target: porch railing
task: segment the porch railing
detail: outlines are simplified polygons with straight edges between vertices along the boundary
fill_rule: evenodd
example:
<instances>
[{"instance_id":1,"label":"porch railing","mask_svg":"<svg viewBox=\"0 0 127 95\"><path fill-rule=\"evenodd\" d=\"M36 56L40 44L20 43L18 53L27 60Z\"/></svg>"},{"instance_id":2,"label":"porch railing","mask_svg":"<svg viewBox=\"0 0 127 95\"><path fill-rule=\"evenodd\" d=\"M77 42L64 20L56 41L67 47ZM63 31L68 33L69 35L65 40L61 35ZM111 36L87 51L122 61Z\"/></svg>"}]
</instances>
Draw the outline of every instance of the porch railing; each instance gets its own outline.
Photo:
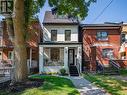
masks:
<instances>
[{"instance_id":1,"label":"porch railing","mask_svg":"<svg viewBox=\"0 0 127 95\"><path fill-rule=\"evenodd\" d=\"M120 68L119 63L118 65L115 61L111 60L109 61L110 65L111 65L117 69L119 70Z\"/></svg>"},{"instance_id":2,"label":"porch railing","mask_svg":"<svg viewBox=\"0 0 127 95\"><path fill-rule=\"evenodd\" d=\"M76 57L76 65L79 75L81 73L80 70L80 64L78 59Z\"/></svg>"}]
</instances>

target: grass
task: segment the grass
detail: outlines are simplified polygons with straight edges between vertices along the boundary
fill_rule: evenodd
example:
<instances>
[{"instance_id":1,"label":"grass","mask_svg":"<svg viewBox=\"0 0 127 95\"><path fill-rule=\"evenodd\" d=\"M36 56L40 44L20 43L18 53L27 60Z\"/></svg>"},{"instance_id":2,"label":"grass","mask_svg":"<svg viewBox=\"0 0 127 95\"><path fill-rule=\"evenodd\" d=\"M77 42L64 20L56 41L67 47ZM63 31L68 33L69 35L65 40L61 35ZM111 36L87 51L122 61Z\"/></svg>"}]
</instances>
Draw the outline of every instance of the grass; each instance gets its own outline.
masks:
<instances>
[{"instance_id":1,"label":"grass","mask_svg":"<svg viewBox=\"0 0 127 95\"><path fill-rule=\"evenodd\" d=\"M79 93L74 87L72 83L69 79L62 78L53 76L35 76L32 78L36 78L43 79L44 81L44 82L42 86L38 88L33 88L24 90L23 92L17 93L10 93L6 91L0 91L0 95L79 95Z\"/></svg>"},{"instance_id":2,"label":"grass","mask_svg":"<svg viewBox=\"0 0 127 95\"><path fill-rule=\"evenodd\" d=\"M127 81L125 81L119 80L110 76L102 75L98 75L84 74L84 77L88 80L95 84L96 85L105 89L105 90L113 95L127 95Z\"/></svg>"},{"instance_id":3,"label":"grass","mask_svg":"<svg viewBox=\"0 0 127 95\"><path fill-rule=\"evenodd\" d=\"M120 71L120 75L125 76L127 76L127 69L121 69Z\"/></svg>"}]
</instances>

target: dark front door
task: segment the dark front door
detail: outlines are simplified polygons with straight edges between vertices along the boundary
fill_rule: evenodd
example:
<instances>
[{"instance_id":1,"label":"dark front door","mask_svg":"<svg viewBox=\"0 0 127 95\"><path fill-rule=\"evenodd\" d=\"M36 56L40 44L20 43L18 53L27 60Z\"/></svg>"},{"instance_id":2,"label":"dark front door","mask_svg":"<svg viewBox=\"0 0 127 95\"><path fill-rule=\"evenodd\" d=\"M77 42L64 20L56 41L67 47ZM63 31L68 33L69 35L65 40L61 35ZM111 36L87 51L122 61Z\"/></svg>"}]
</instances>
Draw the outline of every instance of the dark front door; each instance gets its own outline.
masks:
<instances>
[{"instance_id":1,"label":"dark front door","mask_svg":"<svg viewBox=\"0 0 127 95\"><path fill-rule=\"evenodd\" d=\"M69 49L68 52L68 61L69 65L74 65L74 49Z\"/></svg>"}]
</instances>

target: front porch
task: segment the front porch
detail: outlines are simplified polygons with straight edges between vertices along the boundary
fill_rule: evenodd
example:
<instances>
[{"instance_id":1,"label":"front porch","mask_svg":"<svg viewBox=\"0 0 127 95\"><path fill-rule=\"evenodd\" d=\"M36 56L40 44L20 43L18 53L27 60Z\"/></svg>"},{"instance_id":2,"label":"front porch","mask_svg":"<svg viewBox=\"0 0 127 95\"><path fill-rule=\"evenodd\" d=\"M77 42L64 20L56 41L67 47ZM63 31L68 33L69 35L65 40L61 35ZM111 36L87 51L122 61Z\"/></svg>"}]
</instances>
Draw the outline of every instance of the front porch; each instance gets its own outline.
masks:
<instances>
[{"instance_id":1,"label":"front porch","mask_svg":"<svg viewBox=\"0 0 127 95\"><path fill-rule=\"evenodd\" d=\"M81 72L82 64L81 65L82 61L82 47L81 43L75 43L71 44L73 43L69 44L68 43L54 44L56 43L52 44L46 43L48 44L41 44L39 47L39 71L40 75L42 73L59 73L60 69L64 68L68 74L69 72L69 67L72 66L76 66L79 73Z\"/></svg>"}]
</instances>

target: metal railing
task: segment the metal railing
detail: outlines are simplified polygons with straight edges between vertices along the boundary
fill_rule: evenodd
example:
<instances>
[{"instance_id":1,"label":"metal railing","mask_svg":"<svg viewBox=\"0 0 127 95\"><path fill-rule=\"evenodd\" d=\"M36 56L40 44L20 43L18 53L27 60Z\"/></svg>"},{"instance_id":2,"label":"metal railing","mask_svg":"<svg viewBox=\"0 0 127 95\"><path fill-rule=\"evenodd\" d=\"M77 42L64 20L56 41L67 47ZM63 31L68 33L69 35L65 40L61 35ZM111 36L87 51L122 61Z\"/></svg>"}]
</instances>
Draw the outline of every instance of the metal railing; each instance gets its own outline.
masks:
<instances>
[{"instance_id":1,"label":"metal railing","mask_svg":"<svg viewBox=\"0 0 127 95\"><path fill-rule=\"evenodd\" d=\"M79 75L80 73L80 64L78 59L76 57L76 67L78 71Z\"/></svg>"},{"instance_id":2,"label":"metal railing","mask_svg":"<svg viewBox=\"0 0 127 95\"><path fill-rule=\"evenodd\" d=\"M104 65L102 64L97 60L96 63L96 69L97 73L104 73Z\"/></svg>"},{"instance_id":3,"label":"metal railing","mask_svg":"<svg viewBox=\"0 0 127 95\"><path fill-rule=\"evenodd\" d=\"M111 65L117 69L119 70L120 68L119 63L118 65L115 61L111 60L109 62L110 66Z\"/></svg>"}]
</instances>

